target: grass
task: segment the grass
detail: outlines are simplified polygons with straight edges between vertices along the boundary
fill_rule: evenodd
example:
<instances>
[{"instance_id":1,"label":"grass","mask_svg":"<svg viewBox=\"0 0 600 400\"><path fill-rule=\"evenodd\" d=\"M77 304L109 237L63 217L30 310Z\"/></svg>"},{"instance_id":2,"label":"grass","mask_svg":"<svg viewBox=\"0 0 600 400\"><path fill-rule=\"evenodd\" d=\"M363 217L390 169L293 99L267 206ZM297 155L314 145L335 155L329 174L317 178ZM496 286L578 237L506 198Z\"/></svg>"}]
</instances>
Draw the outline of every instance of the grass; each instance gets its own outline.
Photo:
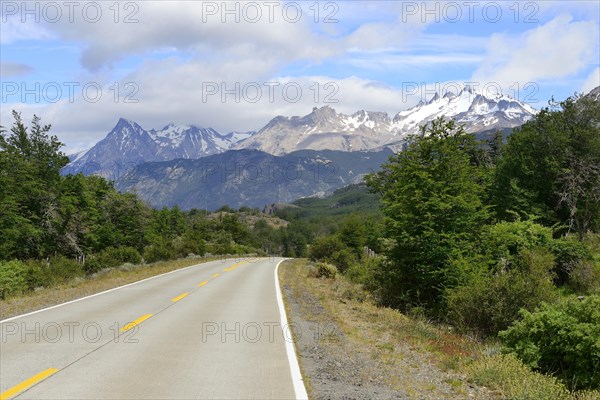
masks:
<instances>
[{"instance_id":1,"label":"grass","mask_svg":"<svg viewBox=\"0 0 600 400\"><path fill-rule=\"evenodd\" d=\"M586 392L570 393L565 386L554 378L532 371L513 356L500 354L501 346L496 342L485 343L454 331L452 327L435 324L421 317L409 317L394 309L378 306L367 292L360 285L352 283L343 276L339 276L335 279L318 278L311 272L313 268L307 260L292 260L284 263L280 269L280 281L291 289L296 297L305 290L320 300L324 312L314 316L316 320L325 318L325 313L336 322L343 334L356 344L355 354L363 353L378 361L376 375L387 376L387 383L394 388L409 388L417 398L424 392L436 393L440 388L430 382L423 381L420 376L424 371L431 374L458 398L467 397L467 393L474 385L485 387L475 396L495 399L532 399L600 400L600 392ZM308 307L307 312L315 313L314 308ZM425 368L428 363L434 368Z\"/></svg>"},{"instance_id":2,"label":"grass","mask_svg":"<svg viewBox=\"0 0 600 400\"><path fill-rule=\"evenodd\" d=\"M318 278L307 260L291 260L284 263L280 269L280 279L283 285L289 287L295 298L307 298L301 294L306 291L319 301L322 312L313 305L300 303L300 309L305 318L319 322L331 320L337 325L348 342L343 351L350 352L352 357L371 359L371 370L364 371L365 381L370 377L382 377L390 388L410 393L417 397L425 395L429 398L464 398L468 384L457 372L440 368L444 360L450 357L455 360L460 357L467 359L474 358L473 352L479 352L479 344L469 339L450 332L445 328L436 327L423 320L414 320L390 308L378 307L370 298L369 294L358 285L351 283L342 276L336 279Z\"/></svg>"},{"instance_id":3,"label":"grass","mask_svg":"<svg viewBox=\"0 0 600 400\"><path fill-rule=\"evenodd\" d=\"M118 268L105 269L89 277L83 278L76 278L65 284L40 289L20 295L12 296L0 301L0 320L80 298L144 279L157 275L198 264L221 259L223 257L213 257L209 258L188 258L169 261L164 261L148 264L135 265L127 264Z\"/></svg>"}]
</instances>

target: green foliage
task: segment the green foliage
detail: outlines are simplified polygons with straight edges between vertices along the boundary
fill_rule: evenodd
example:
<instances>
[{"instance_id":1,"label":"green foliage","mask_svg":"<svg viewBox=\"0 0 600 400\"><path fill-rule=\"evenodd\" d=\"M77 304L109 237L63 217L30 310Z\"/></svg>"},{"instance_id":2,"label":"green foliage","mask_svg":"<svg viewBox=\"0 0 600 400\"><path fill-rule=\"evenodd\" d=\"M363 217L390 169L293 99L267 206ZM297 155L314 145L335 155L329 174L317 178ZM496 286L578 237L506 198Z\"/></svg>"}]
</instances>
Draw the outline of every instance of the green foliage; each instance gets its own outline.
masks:
<instances>
[{"instance_id":1,"label":"green foliage","mask_svg":"<svg viewBox=\"0 0 600 400\"><path fill-rule=\"evenodd\" d=\"M536 370L552 374L558 377L571 389L600 389L600 296L589 296L581 301L577 299L571 299L555 304L543 304L540 308L533 312L522 310L521 315L522 319L516 322L507 330L499 334L507 350L514 353L526 364Z\"/></svg>"},{"instance_id":2,"label":"green foliage","mask_svg":"<svg viewBox=\"0 0 600 400\"><path fill-rule=\"evenodd\" d=\"M338 270L343 273L352 265L357 261L355 255L349 247L340 239L339 235L330 235L317 238L311 246L309 250L309 258L314 261L320 260L335 265Z\"/></svg>"},{"instance_id":3,"label":"green foliage","mask_svg":"<svg viewBox=\"0 0 600 400\"><path fill-rule=\"evenodd\" d=\"M600 223L600 102L586 97L575 96L544 109L533 119L514 131L503 150L503 156L496 171L495 200L499 218L510 219L513 211L522 216L536 215L540 217L543 224L549 226L562 223L568 231L576 232L581 240L588 230L599 232Z\"/></svg>"},{"instance_id":4,"label":"green foliage","mask_svg":"<svg viewBox=\"0 0 600 400\"><path fill-rule=\"evenodd\" d=\"M556 292L552 282L551 270L553 266L553 257L550 253L541 251L522 250L515 262L515 268L498 272L482 272L464 284L447 290L446 297L449 320L463 329L473 331L486 336L495 335L500 331L507 328L517 317L520 309L532 310L544 301L553 301L556 297Z\"/></svg>"},{"instance_id":5,"label":"green foliage","mask_svg":"<svg viewBox=\"0 0 600 400\"><path fill-rule=\"evenodd\" d=\"M62 256L53 258L48 261L29 261L28 264L29 269L28 274L28 284L31 289L38 287L49 287L67 282L74 278L83 277L85 273L83 266L74 260Z\"/></svg>"},{"instance_id":6,"label":"green foliage","mask_svg":"<svg viewBox=\"0 0 600 400\"><path fill-rule=\"evenodd\" d=\"M28 290L28 268L24 263L14 260L15 261L0 262L0 299L4 299L9 296L22 293Z\"/></svg>"},{"instance_id":7,"label":"green foliage","mask_svg":"<svg viewBox=\"0 0 600 400\"><path fill-rule=\"evenodd\" d=\"M552 251L555 256L556 264L555 271L557 276L556 285L562 285L568 282L571 276L576 269L579 274L579 278L583 278L582 272L586 265L591 266L593 255L591 249L586 244L571 237L562 237L553 241L551 247ZM580 284L585 283L580 281Z\"/></svg>"},{"instance_id":8,"label":"green foliage","mask_svg":"<svg viewBox=\"0 0 600 400\"><path fill-rule=\"evenodd\" d=\"M552 233L551 229L530 221L522 221L518 220L513 222L501 222L484 227L481 237L479 247L482 254L487 258L495 270L500 270L512 267L522 250L530 250L536 248L550 249L553 242Z\"/></svg>"},{"instance_id":9,"label":"green foliage","mask_svg":"<svg viewBox=\"0 0 600 400\"><path fill-rule=\"evenodd\" d=\"M351 282L363 285L367 289L373 290L375 287L375 283L373 279L373 272L381 267L382 259L377 257L371 258L364 258L353 264L350 267L346 272L345 275Z\"/></svg>"},{"instance_id":10,"label":"green foliage","mask_svg":"<svg viewBox=\"0 0 600 400\"><path fill-rule=\"evenodd\" d=\"M314 261L319 260L325 259L335 252L339 251L347 247L345 245L337 235L331 235L329 236L324 236L316 238L309 250L309 258Z\"/></svg>"},{"instance_id":11,"label":"green foliage","mask_svg":"<svg viewBox=\"0 0 600 400\"><path fill-rule=\"evenodd\" d=\"M171 244L166 242L161 242L150 245L144 248L143 256L145 263L151 263L164 260L169 260L175 258L176 255L175 250Z\"/></svg>"},{"instance_id":12,"label":"green foliage","mask_svg":"<svg viewBox=\"0 0 600 400\"><path fill-rule=\"evenodd\" d=\"M135 264L139 264L142 262L142 258L139 252L135 248L129 247L110 247L87 259L84 265L85 273L91 274L103 269L116 267L126 263Z\"/></svg>"},{"instance_id":13,"label":"green foliage","mask_svg":"<svg viewBox=\"0 0 600 400\"><path fill-rule=\"evenodd\" d=\"M482 200L485 193L489 174L488 168L478 162L482 151L473 136L464 133L463 127L457 127L454 122L438 119L422 131L421 135L413 138L406 150L391 157L388 163L383 165L381 172L368 177L367 181L370 187L382 195L382 211L385 217L385 236L393 241L386 251L389 262L388 268L380 269L376 275L381 287L381 298L387 304L409 308L413 305L425 304L435 308L439 305L443 292L455 279L449 259L470 252L481 228L488 218L488 211Z\"/></svg>"},{"instance_id":14,"label":"green foliage","mask_svg":"<svg viewBox=\"0 0 600 400\"><path fill-rule=\"evenodd\" d=\"M588 294L600 294L600 262L586 261L579 261L571 270L569 276L568 286L577 293Z\"/></svg>"}]
</instances>

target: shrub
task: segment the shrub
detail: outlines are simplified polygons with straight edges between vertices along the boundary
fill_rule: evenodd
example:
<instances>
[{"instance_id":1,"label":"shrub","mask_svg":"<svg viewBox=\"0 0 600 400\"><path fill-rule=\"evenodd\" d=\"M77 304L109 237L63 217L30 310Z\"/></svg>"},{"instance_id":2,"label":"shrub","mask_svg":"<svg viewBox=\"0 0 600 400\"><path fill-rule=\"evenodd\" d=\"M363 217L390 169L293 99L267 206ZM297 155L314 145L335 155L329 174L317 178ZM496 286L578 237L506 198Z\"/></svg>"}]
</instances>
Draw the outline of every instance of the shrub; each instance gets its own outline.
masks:
<instances>
[{"instance_id":1,"label":"shrub","mask_svg":"<svg viewBox=\"0 0 600 400\"><path fill-rule=\"evenodd\" d=\"M355 263L346 271L345 275L351 282L360 284L364 285L368 289L375 289L373 274L374 270L381 267L382 258L367 258Z\"/></svg>"},{"instance_id":2,"label":"shrub","mask_svg":"<svg viewBox=\"0 0 600 400\"><path fill-rule=\"evenodd\" d=\"M488 258L495 264L500 264L500 267L508 266L509 268L513 266L520 253L525 250L540 249L549 249L553 242L551 229L535 223L531 221L515 221L513 222L502 222L489 226L484 229L481 240L481 248Z\"/></svg>"},{"instance_id":3,"label":"shrub","mask_svg":"<svg viewBox=\"0 0 600 400\"><path fill-rule=\"evenodd\" d=\"M463 329L477 332L485 336L494 335L506 328L518 317L518 313L521 308L532 310L542 302L553 301L556 297L556 292L552 282L552 276L549 272L553 265L553 256L549 253L541 251L532 251L524 250L516 261L518 268L494 274L490 272L479 274L466 284L447 290L446 295L449 320Z\"/></svg>"},{"instance_id":4,"label":"shrub","mask_svg":"<svg viewBox=\"0 0 600 400\"><path fill-rule=\"evenodd\" d=\"M4 299L8 296L24 293L28 288L28 268L24 263L14 260L16 261L0 262L0 299Z\"/></svg>"},{"instance_id":5,"label":"shrub","mask_svg":"<svg viewBox=\"0 0 600 400\"><path fill-rule=\"evenodd\" d=\"M353 251L347 246L342 241L337 235L331 235L317 238L310 248L309 253L309 258L313 261L323 261L335 265L340 272L344 273L357 261Z\"/></svg>"},{"instance_id":6,"label":"shrub","mask_svg":"<svg viewBox=\"0 0 600 400\"><path fill-rule=\"evenodd\" d=\"M336 267L333 265L326 263L321 262L316 264L316 277L318 278L322 278L335 279L337 275L338 271Z\"/></svg>"},{"instance_id":7,"label":"shrub","mask_svg":"<svg viewBox=\"0 0 600 400\"><path fill-rule=\"evenodd\" d=\"M345 273L351 266L357 262L356 258L353 252L349 248L345 248L338 251L325 258L325 260L336 266L341 273Z\"/></svg>"},{"instance_id":8,"label":"shrub","mask_svg":"<svg viewBox=\"0 0 600 400\"><path fill-rule=\"evenodd\" d=\"M148 263L164 260L169 260L175 258L176 256L174 249L170 246L166 244L162 243L160 244L155 244L145 247L144 252L144 261Z\"/></svg>"},{"instance_id":9,"label":"shrub","mask_svg":"<svg viewBox=\"0 0 600 400\"><path fill-rule=\"evenodd\" d=\"M575 291L579 293L590 294L600 293L600 262L586 261L577 262L570 273L569 277L568 286Z\"/></svg>"},{"instance_id":10,"label":"shrub","mask_svg":"<svg viewBox=\"0 0 600 400\"><path fill-rule=\"evenodd\" d=\"M506 350L514 353L526 364L536 370L556 375L572 389L600 389L600 296L588 296L581 301L577 299L571 299L555 304L542 304L538 310L531 312L525 310L521 312L522 319L516 322L508 329L499 335L506 346Z\"/></svg>"},{"instance_id":11,"label":"shrub","mask_svg":"<svg viewBox=\"0 0 600 400\"><path fill-rule=\"evenodd\" d=\"M85 271L88 275L94 273L102 269L113 268L126 263L137 264L142 263L142 258L139 252L134 248L125 246L116 248L110 247L103 250L97 254L89 257L84 266Z\"/></svg>"},{"instance_id":12,"label":"shrub","mask_svg":"<svg viewBox=\"0 0 600 400\"><path fill-rule=\"evenodd\" d=\"M577 268L580 264L592 261L592 253L589 247L585 244L572 237L563 237L553 241L551 249L555 257L556 267L555 265L556 279L556 283L561 285L567 282L573 270Z\"/></svg>"},{"instance_id":13,"label":"shrub","mask_svg":"<svg viewBox=\"0 0 600 400\"><path fill-rule=\"evenodd\" d=\"M28 261L29 277L29 283L30 288L40 287L41 286L48 287L67 282L74 278L83 276L85 273L83 266L74 260L64 257L57 257L52 259L48 262L44 261Z\"/></svg>"},{"instance_id":14,"label":"shrub","mask_svg":"<svg viewBox=\"0 0 600 400\"><path fill-rule=\"evenodd\" d=\"M347 248L347 246L343 243L339 237L334 235L324 236L316 238L314 242L310 247L308 257L313 261L323 260L328 258L334 253Z\"/></svg>"},{"instance_id":15,"label":"shrub","mask_svg":"<svg viewBox=\"0 0 600 400\"><path fill-rule=\"evenodd\" d=\"M184 257L192 254L202 256L206 253L206 245L204 240L200 239L196 239L189 237L184 237L179 240L175 241L174 245L176 254L180 257Z\"/></svg>"}]
</instances>

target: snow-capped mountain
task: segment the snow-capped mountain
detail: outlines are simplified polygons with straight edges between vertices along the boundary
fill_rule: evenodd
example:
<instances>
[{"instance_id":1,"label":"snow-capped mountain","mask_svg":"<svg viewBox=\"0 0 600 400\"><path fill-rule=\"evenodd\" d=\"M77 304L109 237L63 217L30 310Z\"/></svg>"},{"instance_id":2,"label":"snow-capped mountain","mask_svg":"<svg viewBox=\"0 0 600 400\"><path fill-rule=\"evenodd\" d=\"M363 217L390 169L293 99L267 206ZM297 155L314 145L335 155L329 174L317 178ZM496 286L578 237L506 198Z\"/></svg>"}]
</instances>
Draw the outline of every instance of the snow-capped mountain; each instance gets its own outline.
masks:
<instances>
[{"instance_id":1,"label":"snow-capped mountain","mask_svg":"<svg viewBox=\"0 0 600 400\"><path fill-rule=\"evenodd\" d=\"M179 159L194 159L223 152L227 150L256 149L275 155L287 154L299 150L371 151L385 148L400 149L408 134L418 133L419 127L441 116L454 119L465 126L467 132L475 133L520 126L535 115L536 110L525 104L508 96L487 94L465 87L458 93L447 92L442 95L436 93L428 102L421 102L408 110L397 113L393 118L384 112L359 111L350 115L338 113L331 107L313 108L311 113L302 117L290 117L278 116L257 132L233 132L222 134L211 128L203 128L170 124L159 130L145 130L135 122L121 119L108 135L89 150L71 156L71 162L65 169L66 173L98 174L111 179L118 178L135 166L145 162Z\"/></svg>"},{"instance_id":2,"label":"snow-capped mountain","mask_svg":"<svg viewBox=\"0 0 600 400\"><path fill-rule=\"evenodd\" d=\"M528 105L505 95L491 95L476 91L469 87L465 87L459 93L445 92L442 97L437 93L427 102L421 102L408 110L397 113L392 119L386 112L359 111L351 115L338 113L331 107L314 108L310 114L302 117L276 117L254 135L246 140L239 142L233 147L239 149L245 148L258 149L276 155L284 154L301 149L357 151L377 149L387 145L394 147L403 142L407 135L417 133L420 127L441 116L455 119L458 123L465 124L466 131L471 133L520 126L535 115L536 111Z\"/></svg>"},{"instance_id":3,"label":"snow-capped mountain","mask_svg":"<svg viewBox=\"0 0 600 400\"><path fill-rule=\"evenodd\" d=\"M251 136L254 132L233 132L223 135L211 128L201 128L193 126L179 126L170 124L159 130L154 129L147 131L135 122L121 118L116 125L105 138L88 150L70 156L71 162L63 169L67 173L97 174L110 179L118 178L131 168L142 163L152 161L167 161L180 158L191 159L219 153L228 149L234 144Z\"/></svg>"},{"instance_id":4,"label":"snow-capped mountain","mask_svg":"<svg viewBox=\"0 0 600 400\"><path fill-rule=\"evenodd\" d=\"M521 125L533 117L538 112L528 105L506 95L496 94L484 94L467 86L457 94L450 91L441 96L437 93L427 103L421 102L414 107L396 114L393 120L393 134L399 134L416 133L421 125L425 124L440 116L453 119L460 124L465 124L466 131L472 133L493 129L512 128Z\"/></svg>"}]
</instances>

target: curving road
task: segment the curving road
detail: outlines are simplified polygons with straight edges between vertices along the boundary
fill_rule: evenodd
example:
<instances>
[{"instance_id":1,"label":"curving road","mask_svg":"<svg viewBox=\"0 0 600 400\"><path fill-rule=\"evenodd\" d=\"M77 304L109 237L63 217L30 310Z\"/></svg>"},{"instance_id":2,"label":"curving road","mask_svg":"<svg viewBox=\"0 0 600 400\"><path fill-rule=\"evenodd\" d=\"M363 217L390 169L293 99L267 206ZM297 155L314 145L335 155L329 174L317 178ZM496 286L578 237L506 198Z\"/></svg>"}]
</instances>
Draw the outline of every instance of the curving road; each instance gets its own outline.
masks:
<instances>
[{"instance_id":1,"label":"curving road","mask_svg":"<svg viewBox=\"0 0 600 400\"><path fill-rule=\"evenodd\" d=\"M306 397L283 307L277 277L277 267L282 259L231 259L199 264L54 307L0 322L0 398L5 399L250 399L293 399Z\"/></svg>"}]
</instances>

